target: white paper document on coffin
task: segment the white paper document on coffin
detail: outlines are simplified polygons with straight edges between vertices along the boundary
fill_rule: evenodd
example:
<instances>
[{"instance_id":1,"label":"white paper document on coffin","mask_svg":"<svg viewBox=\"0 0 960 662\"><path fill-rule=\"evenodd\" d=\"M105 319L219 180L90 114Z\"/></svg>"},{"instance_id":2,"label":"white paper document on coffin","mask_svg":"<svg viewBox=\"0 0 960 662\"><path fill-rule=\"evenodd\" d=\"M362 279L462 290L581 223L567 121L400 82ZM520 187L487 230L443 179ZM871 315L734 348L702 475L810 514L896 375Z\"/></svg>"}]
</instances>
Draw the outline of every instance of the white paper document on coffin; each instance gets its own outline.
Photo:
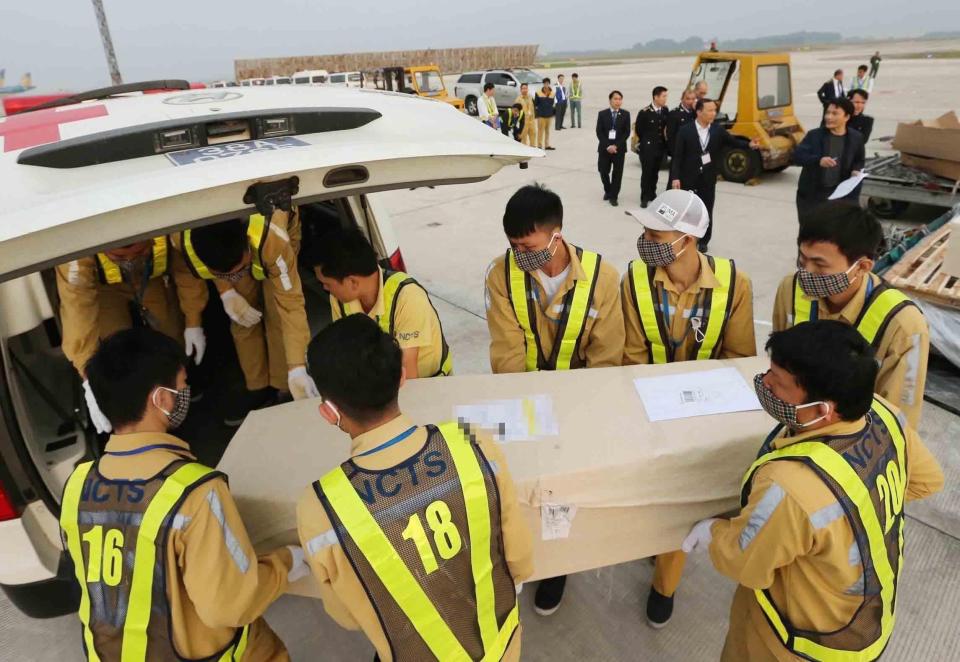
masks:
<instances>
[{"instance_id":1,"label":"white paper document on coffin","mask_svg":"<svg viewBox=\"0 0 960 662\"><path fill-rule=\"evenodd\" d=\"M463 405L455 407L455 415L460 423L478 427L490 432L496 441L503 443L517 441L533 441L546 436L554 436L558 434L558 423L553 410L553 400L547 395L538 395L521 399L493 400L475 404Z\"/></svg>"},{"instance_id":2,"label":"white paper document on coffin","mask_svg":"<svg viewBox=\"0 0 960 662\"><path fill-rule=\"evenodd\" d=\"M642 400L649 420L653 422L737 412L753 411L761 408L753 388L748 385L739 371L734 368L721 368L712 370L685 373L674 375L635 379L634 384Z\"/></svg>"}]
</instances>

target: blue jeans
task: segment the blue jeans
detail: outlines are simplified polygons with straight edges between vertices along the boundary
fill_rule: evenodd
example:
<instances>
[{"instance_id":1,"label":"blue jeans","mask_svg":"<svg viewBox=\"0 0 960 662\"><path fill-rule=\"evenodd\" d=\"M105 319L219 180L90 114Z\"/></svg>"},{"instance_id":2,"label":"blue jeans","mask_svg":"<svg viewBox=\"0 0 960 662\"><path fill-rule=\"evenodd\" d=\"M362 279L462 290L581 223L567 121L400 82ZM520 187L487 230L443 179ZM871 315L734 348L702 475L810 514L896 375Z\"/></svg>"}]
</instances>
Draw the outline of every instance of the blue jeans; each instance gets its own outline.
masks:
<instances>
[{"instance_id":1,"label":"blue jeans","mask_svg":"<svg viewBox=\"0 0 960 662\"><path fill-rule=\"evenodd\" d=\"M572 99L569 101L571 113L571 127L582 128L582 100L574 100Z\"/></svg>"}]
</instances>

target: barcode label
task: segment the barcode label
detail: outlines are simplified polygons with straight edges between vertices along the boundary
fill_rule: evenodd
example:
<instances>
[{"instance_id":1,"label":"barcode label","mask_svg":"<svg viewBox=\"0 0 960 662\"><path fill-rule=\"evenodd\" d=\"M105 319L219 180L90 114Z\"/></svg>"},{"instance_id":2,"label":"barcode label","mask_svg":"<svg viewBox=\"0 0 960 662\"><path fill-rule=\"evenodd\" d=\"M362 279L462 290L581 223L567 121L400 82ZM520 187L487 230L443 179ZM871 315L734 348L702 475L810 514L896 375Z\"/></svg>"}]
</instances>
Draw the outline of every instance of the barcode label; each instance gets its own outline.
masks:
<instances>
[{"instance_id":1,"label":"barcode label","mask_svg":"<svg viewBox=\"0 0 960 662\"><path fill-rule=\"evenodd\" d=\"M681 399L683 403L691 403L697 401L697 395L695 391L681 391Z\"/></svg>"}]
</instances>

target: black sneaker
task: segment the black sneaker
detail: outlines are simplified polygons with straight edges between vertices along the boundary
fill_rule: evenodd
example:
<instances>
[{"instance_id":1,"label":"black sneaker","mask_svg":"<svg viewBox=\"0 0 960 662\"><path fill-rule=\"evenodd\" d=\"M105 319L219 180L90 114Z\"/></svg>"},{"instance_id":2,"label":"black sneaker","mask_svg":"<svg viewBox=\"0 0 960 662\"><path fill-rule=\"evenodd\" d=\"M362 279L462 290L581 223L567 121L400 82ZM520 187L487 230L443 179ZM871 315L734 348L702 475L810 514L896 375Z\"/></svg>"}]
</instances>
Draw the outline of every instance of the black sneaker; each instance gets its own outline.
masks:
<instances>
[{"instance_id":1,"label":"black sneaker","mask_svg":"<svg viewBox=\"0 0 960 662\"><path fill-rule=\"evenodd\" d=\"M547 146L549 147L545 147L545 150L552 151L556 150L555 149L554 147Z\"/></svg>"},{"instance_id":2,"label":"black sneaker","mask_svg":"<svg viewBox=\"0 0 960 662\"><path fill-rule=\"evenodd\" d=\"M604 202L605 201L607 201L610 199L610 195L609 193L605 193L603 197Z\"/></svg>"},{"instance_id":3,"label":"black sneaker","mask_svg":"<svg viewBox=\"0 0 960 662\"><path fill-rule=\"evenodd\" d=\"M647 208L647 207L649 203L647 200L643 199L640 204L641 208Z\"/></svg>"},{"instance_id":4,"label":"black sneaker","mask_svg":"<svg viewBox=\"0 0 960 662\"><path fill-rule=\"evenodd\" d=\"M563 597L567 576L561 576L539 581L535 596L534 608L536 613L542 616L549 616L556 612L561 603Z\"/></svg>"},{"instance_id":5,"label":"black sneaker","mask_svg":"<svg viewBox=\"0 0 960 662\"><path fill-rule=\"evenodd\" d=\"M661 594L651 587L647 602L646 613L648 624L655 629L659 629L663 627L668 623L672 616L674 604L674 596L668 597Z\"/></svg>"},{"instance_id":6,"label":"black sneaker","mask_svg":"<svg viewBox=\"0 0 960 662\"><path fill-rule=\"evenodd\" d=\"M619 206L618 199L616 198L611 198L610 200L610 204L611 206L615 207Z\"/></svg>"},{"instance_id":7,"label":"black sneaker","mask_svg":"<svg viewBox=\"0 0 960 662\"><path fill-rule=\"evenodd\" d=\"M250 411L266 407L275 403L276 397L276 390L271 387L266 387L254 391L244 390L237 392L230 397L226 405L226 410L223 421L224 425L231 427L237 427L241 425Z\"/></svg>"}]
</instances>

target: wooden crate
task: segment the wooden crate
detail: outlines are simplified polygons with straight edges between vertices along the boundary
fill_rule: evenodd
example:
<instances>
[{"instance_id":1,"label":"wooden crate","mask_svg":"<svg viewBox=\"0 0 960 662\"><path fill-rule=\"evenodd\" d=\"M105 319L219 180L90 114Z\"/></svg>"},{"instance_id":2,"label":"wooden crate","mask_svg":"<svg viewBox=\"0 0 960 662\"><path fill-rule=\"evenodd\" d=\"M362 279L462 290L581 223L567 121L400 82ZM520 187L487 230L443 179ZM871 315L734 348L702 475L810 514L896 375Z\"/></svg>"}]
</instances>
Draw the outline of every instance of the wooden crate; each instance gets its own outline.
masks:
<instances>
[{"instance_id":1,"label":"wooden crate","mask_svg":"<svg viewBox=\"0 0 960 662\"><path fill-rule=\"evenodd\" d=\"M960 279L945 273L941 270L950 234L950 228L947 224L931 234L911 249L884 275L884 279L891 285L904 291L911 296L944 306L960 310Z\"/></svg>"}]
</instances>

